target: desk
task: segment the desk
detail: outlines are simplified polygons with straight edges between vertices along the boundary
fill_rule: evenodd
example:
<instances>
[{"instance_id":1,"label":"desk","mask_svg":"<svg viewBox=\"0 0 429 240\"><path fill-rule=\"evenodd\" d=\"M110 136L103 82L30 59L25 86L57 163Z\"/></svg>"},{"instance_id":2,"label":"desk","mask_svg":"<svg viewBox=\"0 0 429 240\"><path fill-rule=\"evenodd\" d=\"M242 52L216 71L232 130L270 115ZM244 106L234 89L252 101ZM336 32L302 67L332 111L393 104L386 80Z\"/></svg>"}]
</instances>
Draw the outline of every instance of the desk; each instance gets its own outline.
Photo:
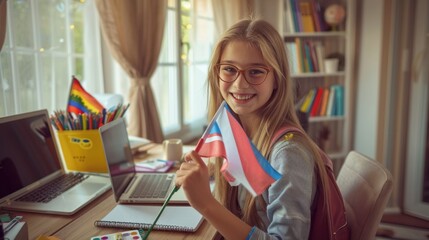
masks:
<instances>
[{"instance_id":1,"label":"desk","mask_svg":"<svg viewBox=\"0 0 429 240\"><path fill-rule=\"evenodd\" d=\"M68 240L78 240L89 239L94 236L129 230L131 229L108 228L94 227L94 221L100 219L113 209L116 204L111 190L110 190L72 216L65 216L11 211L14 216L18 215L23 216L23 220L28 223L29 239L36 239L39 235L55 236L61 239ZM216 231L213 227L204 220L201 225L195 233L181 232L174 232L153 230L150 235L149 239L206 239L212 239ZM159 157L162 152L161 145L157 145L148 150L147 154L136 157L136 161Z\"/></svg>"}]
</instances>

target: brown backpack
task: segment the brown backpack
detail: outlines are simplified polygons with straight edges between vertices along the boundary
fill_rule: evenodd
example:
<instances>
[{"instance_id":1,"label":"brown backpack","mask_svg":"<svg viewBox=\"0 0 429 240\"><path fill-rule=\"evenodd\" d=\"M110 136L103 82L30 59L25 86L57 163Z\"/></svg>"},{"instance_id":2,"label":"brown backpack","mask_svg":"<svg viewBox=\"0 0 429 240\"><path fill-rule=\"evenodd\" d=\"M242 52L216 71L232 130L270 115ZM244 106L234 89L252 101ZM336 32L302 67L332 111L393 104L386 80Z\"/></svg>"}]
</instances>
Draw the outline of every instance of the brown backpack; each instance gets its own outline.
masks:
<instances>
[{"instance_id":1,"label":"brown backpack","mask_svg":"<svg viewBox=\"0 0 429 240\"><path fill-rule=\"evenodd\" d=\"M321 155L323 159L326 171L328 175L328 180L329 192L326 198L323 192L320 176L318 174L317 188L316 193L311 208L312 208L311 225L309 237L310 240L346 240L350 239L350 229L346 219L345 208L342 196L338 187L336 181L333 171L332 162L329 158L323 151L319 149ZM278 141L281 137L290 132L297 132L302 133L301 129L291 126L284 126L276 132L273 138L273 143Z\"/></svg>"}]
</instances>

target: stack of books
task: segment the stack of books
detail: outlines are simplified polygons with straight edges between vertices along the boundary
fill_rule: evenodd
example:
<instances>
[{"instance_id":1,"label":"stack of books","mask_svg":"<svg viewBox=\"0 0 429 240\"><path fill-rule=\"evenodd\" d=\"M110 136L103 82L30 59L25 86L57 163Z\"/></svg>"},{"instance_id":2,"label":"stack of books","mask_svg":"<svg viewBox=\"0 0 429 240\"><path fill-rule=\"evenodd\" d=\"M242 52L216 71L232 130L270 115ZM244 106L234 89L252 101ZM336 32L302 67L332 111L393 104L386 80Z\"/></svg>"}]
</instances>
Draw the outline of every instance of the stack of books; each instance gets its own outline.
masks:
<instances>
[{"instance_id":1,"label":"stack of books","mask_svg":"<svg viewBox=\"0 0 429 240\"><path fill-rule=\"evenodd\" d=\"M297 103L297 108L302 112L307 113L311 117L318 117L325 116L329 117L336 116L344 116L344 86L336 84L326 88L319 87L313 88Z\"/></svg>"}]
</instances>

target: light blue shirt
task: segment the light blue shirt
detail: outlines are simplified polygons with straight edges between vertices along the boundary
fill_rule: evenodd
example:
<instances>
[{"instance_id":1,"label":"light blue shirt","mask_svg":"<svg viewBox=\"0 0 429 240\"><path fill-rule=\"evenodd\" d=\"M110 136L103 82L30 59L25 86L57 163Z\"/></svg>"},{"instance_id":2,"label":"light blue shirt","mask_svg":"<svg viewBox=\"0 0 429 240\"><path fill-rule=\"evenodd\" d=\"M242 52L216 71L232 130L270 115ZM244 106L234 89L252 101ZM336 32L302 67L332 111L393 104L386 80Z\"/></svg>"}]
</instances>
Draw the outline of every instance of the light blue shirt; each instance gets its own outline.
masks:
<instances>
[{"instance_id":1,"label":"light blue shirt","mask_svg":"<svg viewBox=\"0 0 429 240\"><path fill-rule=\"evenodd\" d=\"M311 207L316 191L316 176L314 170L314 157L308 148L292 139L292 141L281 141L275 144L269 159L270 163L278 172L282 174L282 177L270 186L262 195L267 205L266 212L260 205L256 207L259 216L268 228L266 229L260 229L254 226L246 239L252 240L259 239L308 239L309 235L311 219ZM238 195L240 207L244 205L244 189L240 186Z\"/></svg>"}]
</instances>

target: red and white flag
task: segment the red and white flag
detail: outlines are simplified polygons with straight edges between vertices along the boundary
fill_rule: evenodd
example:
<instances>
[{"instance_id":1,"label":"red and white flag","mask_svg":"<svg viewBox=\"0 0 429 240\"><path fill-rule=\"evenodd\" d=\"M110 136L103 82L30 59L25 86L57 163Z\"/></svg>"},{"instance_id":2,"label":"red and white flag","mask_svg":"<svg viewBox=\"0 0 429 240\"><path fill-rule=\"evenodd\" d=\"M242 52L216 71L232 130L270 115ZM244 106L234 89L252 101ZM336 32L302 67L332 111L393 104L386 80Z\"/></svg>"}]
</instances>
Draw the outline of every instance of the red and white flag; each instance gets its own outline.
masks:
<instances>
[{"instance_id":1,"label":"red and white flag","mask_svg":"<svg viewBox=\"0 0 429 240\"><path fill-rule=\"evenodd\" d=\"M228 106L225 101L220 106L208 127L199 141L195 150L201 157L220 157L224 158L224 162L221 171L228 182L233 186L241 184L254 196L260 195L269 186L282 176L275 170L254 145L248 137Z\"/></svg>"}]
</instances>

